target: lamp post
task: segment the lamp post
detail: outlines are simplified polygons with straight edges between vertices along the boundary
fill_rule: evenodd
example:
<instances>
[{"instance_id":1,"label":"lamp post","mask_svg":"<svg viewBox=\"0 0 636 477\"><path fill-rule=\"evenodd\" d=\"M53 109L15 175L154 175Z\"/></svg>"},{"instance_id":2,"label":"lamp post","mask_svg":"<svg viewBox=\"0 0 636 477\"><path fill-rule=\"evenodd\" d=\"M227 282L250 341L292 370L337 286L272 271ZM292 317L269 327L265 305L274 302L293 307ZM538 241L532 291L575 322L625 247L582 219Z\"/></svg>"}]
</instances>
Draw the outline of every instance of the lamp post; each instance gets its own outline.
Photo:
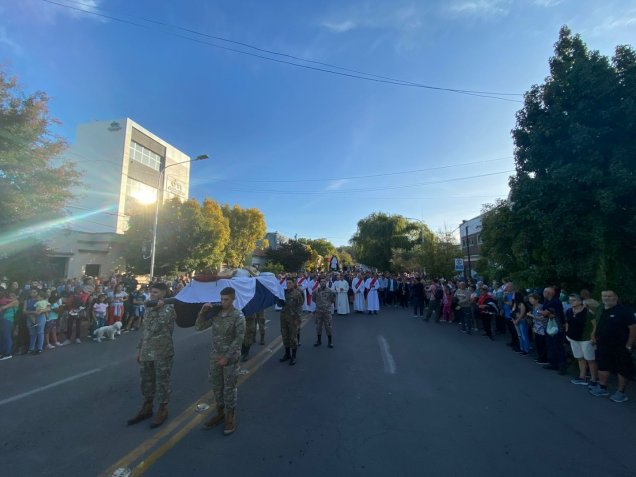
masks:
<instances>
[{"instance_id":1,"label":"lamp post","mask_svg":"<svg viewBox=\"0 0 636 477\"><path fill-rule=\"evenodd\" d=\"M468 279L472 278L471 261L470 248L468 236L468 231L469 227L467 225L465 228L465 236L466 244L468 259Z\"/></svg>"},{"instance_id":2,"label":"lamp post","mask_svg":"<svg viewBox=\"0 0 636 477\"><path fill-rule=\"evenodd\" d=\"M207 155L203 154L196 157L196 158L168 165L160 169L159 182L159 186L157 196L155 203L155 209L153 227L153 232L151 248L150 278L151 281L154 276L155 258L157 235L158 218L160 202L162 203L163 197L165 170L170 167L186 163L208 159Z\"/></svg>"}]
</instances>

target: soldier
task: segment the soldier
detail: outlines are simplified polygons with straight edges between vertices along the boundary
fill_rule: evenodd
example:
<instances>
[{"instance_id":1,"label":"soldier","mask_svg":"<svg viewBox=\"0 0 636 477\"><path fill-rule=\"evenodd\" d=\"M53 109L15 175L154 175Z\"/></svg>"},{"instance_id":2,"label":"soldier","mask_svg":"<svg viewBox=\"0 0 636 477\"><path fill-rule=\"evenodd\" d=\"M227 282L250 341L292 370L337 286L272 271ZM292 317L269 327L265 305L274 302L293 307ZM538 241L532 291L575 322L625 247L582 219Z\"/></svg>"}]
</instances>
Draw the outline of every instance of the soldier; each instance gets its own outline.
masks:
<instances>
[{"instance_id":1,"label":"soldier","mask_svg":"<svg viewBox=\"0 0 636 477\"><path fill-rule=\"evenodd\" d=\"M151 289L150 295L151 301L156 301L156 306L146 308L144 320L142 326L142 335L137 347L137 361L140 365L141 383L141 390L145 401L142 408L136 416L128 421L128 425L133 425L153 416L153 402L156 395L159 405L158 411L151 424L151 428L159 427L168 417L167 405L170 397L171 373L173 363L174 349L172 337L176 315L174 308L169 304L164 304L163 300L167 292L167 286L163 283L154 283Z\"/></svg>"},{"instance_id":2,"label":"soldier","mask_svg":"<svg viewBox=\"0 0 636 477\"><path fill-rule=\"evenodd\" d=\"M257 323L260 335L260 345L265 345L265 315L264 311L260 311L256 313L256 323Z\"/></svg>"},{"instance_id":3,"label":"soldier","mask_svg":"<svg viewBox=\"0 0 636 477\"><path fill-rule=\"evenodd\" d=\"M199 331L212 327L212 342L209 367L209 377L212 384L216 405L216 414L204 424L206 429L211 429L225 419L224 434L229 435L235 431L236 421L237 387L239 367L240 349L245 337L245 319L241 311L234 308L235 290L229 286L221 290L221 306L214 306L210 303L204 304L195 323L195 329Z\"/></svg>"},{"instance_id":4,"label":"soldier","mask_svg":"<svg viewBox=\"0 0 636 477\"><path fill-rule=\"evenodd\" d=\"M249 358L249 352L252 344L255 343L256 329L256 320L257 318L256 313L245 317L245 336L242 344L241 351L241 361L246 362Z\"/></svg>"},{"instance_id":5,"label":"soldier","mask_svg":"<svg viewBox=\"0 0 636 477\"><path fill-rule=\"evenodd\" d=\"M313 299L316 305L315 317L316 321L317 340L314 346L321 346L322 330L324 324L328 339L328 347L333 349L332 336L332 307L336 301L336 293L328 287L326 278L322 277L320 279L320 285L313 293Z\"/></svg>"},{"instance_id":6,"label":"soldier","mask_svg":"<svg viewBox=\"0 0 636 477\"><path fill-rule=\"evenodd\" d=\"M289 364L293 366L296 362L298 342L297 336L301 321L301 316L303 309L304 299L303 294L296 286L296 281L291 278L287 280L287 288L285 291L285 301L281 311L280 320L281 332L283 344L285 348L285 353L280 362L290 361Z\"/></svg>"}]
</instances>

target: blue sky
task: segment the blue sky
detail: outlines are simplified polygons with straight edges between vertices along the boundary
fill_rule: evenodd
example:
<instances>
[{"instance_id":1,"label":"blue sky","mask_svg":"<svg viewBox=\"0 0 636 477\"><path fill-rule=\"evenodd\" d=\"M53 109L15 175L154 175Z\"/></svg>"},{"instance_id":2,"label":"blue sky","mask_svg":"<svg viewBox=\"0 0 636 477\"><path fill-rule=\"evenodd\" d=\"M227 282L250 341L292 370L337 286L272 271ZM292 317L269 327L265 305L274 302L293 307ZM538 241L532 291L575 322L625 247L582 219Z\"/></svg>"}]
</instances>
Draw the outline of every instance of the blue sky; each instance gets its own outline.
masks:
<instances>
[{"instance_id":1,"label":"blue sky","mask_svg":"<svg viewBox=\"0 0 636 477\"><path fill-rule=\"evenodd\" d=\"M519 94L544 79L560 26L566 24L582 35L589 47L610 55L617 44L636 44L636 0L575 0L323 1L319 2L277 1L54 0L68 5L145 24L143 28L59 7L39 0L0 0L0 61L28 91L45 90L52 97L51 112L63 122L57 132L73 143L76 125L88 121L130 117L191 156L208 153L210 160L192 164L191 195L200 199L207 195L221 202L262 209L269 229L290 236L325 237L337 244L345 244L355 230L357 221L376 210L424 220L432 229L454 229L460 221L478 215L483 204L507 196L508 171L513 170L511 131L520 103L366 81L297 68L223 50L175 36L182 35L226 46L232 46L164 26L139 21L141 17L247 43L266 49L367 72L440 87Z\"/></svg>"}]
</instances>

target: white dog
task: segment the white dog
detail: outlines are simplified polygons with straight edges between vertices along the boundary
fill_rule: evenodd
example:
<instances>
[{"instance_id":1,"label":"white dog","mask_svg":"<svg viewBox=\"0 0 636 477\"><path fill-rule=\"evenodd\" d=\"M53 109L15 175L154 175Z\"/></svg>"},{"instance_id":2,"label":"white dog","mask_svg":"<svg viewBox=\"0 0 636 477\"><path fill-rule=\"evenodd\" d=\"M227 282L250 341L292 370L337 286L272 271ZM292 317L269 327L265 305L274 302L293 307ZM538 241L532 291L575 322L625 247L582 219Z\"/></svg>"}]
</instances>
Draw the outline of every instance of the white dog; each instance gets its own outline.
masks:
<instances>
[{"instance_id":1,"label":"white dog","mask_svg":"<svg viewBox=\"0 0 636 477\"><path fill-rule=\"evenodd\" d=\"M118 321L113 324L114 325L108 326L104 326L99 328L94 331L94 341L101 342L104 337L110 340L115 340L115 335L121 335L122 322Z\"/></svg>"}]
</instances>

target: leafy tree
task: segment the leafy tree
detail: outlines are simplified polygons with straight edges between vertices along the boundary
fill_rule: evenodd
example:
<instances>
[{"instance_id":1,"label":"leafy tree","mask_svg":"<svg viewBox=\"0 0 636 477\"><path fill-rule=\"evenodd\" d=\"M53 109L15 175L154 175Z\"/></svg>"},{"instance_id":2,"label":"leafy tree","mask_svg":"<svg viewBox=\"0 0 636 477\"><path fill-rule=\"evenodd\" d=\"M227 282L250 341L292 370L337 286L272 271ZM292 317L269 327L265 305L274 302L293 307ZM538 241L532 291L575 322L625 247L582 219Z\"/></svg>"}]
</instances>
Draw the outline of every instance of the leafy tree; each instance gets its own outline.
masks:
<instances>
[{"instance_id":1,"label":"leafy tree","mask_svg":"<svg viewBox=\"0 0 636 477\"><path fill-rule=\"evenodd\" d=\"M266 226L264 217L261 211L255 208L243 209L237 205L231 207L226 204L222 209L224 216L228 219L230 228L230 237L225 249L225 261L228 266L233 267L239 267L243 266L257 246L258 241L263 239L266 233Z\"/></svg>"},{"instance_id":2,"label":"leafy tree","mask_svg":"<svg viewBox=\"0 0 636 477\"><path fill-rule=\"evenodd\" d=\"M336 253L336 247L329 241L323 238L316 239L300 238L299 237L298 241L303 244L307 245L313 249L317 254L323 257L332 255Z\"/></svg>"},{"instance_id":3,"label":"leafy tree","mask_svg":"<svg viewBox=\"0 0 636 477\"><path fill-rule=\"evenodd\" d=\"M48 254L48 248L31 236L17 243L13 243L5 246L0 254L0 271L12 281L18 281L20 284L35 278L42 280L58 279L52 266Z\"/></svg>"},{"instance_id":4,"label":"leafy tree","mask_svg":"<svg viewBox=\"0 0 636 477\"><path fill-rule=\"evenodd\" d=\"M178 198L174 198L161 206L158 223L155 267L157 275L164 275L184 270L199 270L209 268L218 268L222 261L225 248L229 239L229 224L220 206L208 198L201 205L194 199L182 202ZM148 273L152 233L152 214L149 207L145 212L132 216L125 236L127 241L126 258L128 266L137 273Z\"/></svg>"},{"instance_id":5,"label":"leafy tree","mask_svg":"<svg viewBox=\"0 0 636 477\"><path fill-rule=\"evenodd\" d=\"M285 271L290 272L294 272L299 271L304 268L306 263L311 257L311 253L307 246L296 240L289 240L288 242L280 245L276 250L270 249L266 251L266 256L269 261L282 265Z\"/></svg>"},{"instance_id":6,"label":"leafy tree","mask_svg":"<svg viewBox=\"0 0 636 477\"><path fill-rule=\"evenodd\" d=\"M49 219L63 214L63 210L72 197L72 187L79 183L79 175L72 162L55 163L55 159L66 149L67 145L65 141L51 132L51 126L60 122L50 116L48 110L48 96L41 91L27 96L20 90L15 79L9 78L0 69L0 204L0 227L5 229L19 223Z\"/></svg>"},{"instance_id":7,"label":"leafy tree","mask_svg":"<svg viewBox=\"0 0 636 477\"><path fill-rule=\"evenodd\" d=\"M636 302L636 291L633 286L636 276L636 140L636 52L628 46L619 46L611 59L588 49L580 37L563 26L550 62L550 74L543 84L533 86L525 95L524 108L517 113L517 124L512 132L515 144L516 175L510 181L511 190L510 201L498 204L486 214L482 235L484 242L483 253L493 265L528 285L562 284L571 291L583 286L595 286L596 290L613 288L627 301Z\"/></svg>"},{"instance_id":8,"label":"leafy tree","mask_svg":"<svg viewBox=\"0 0 636 477\"><path fill-rule=\"evenodd\" d=\"M344 267L350 268L355 265L355 261L352 255L352 247L348 246L341 246L336 249L336 254L339 260L341 268L346 268Z\"/></svg>"},{"instance_id":9,"label":"leafy tree","mask_svg":"<svg viewBox=\"0 0 636 477\"><path fill-rule=\"evenodd\" d=\"M382 213L374 213L357 222L357 230L350 241L356 258L362 264L384 270L390 270L393 250L398 249L411 250L418 237L418 232L423 230L421 226L399 215L389 215Z\"/></svg>"}]
</instances>

